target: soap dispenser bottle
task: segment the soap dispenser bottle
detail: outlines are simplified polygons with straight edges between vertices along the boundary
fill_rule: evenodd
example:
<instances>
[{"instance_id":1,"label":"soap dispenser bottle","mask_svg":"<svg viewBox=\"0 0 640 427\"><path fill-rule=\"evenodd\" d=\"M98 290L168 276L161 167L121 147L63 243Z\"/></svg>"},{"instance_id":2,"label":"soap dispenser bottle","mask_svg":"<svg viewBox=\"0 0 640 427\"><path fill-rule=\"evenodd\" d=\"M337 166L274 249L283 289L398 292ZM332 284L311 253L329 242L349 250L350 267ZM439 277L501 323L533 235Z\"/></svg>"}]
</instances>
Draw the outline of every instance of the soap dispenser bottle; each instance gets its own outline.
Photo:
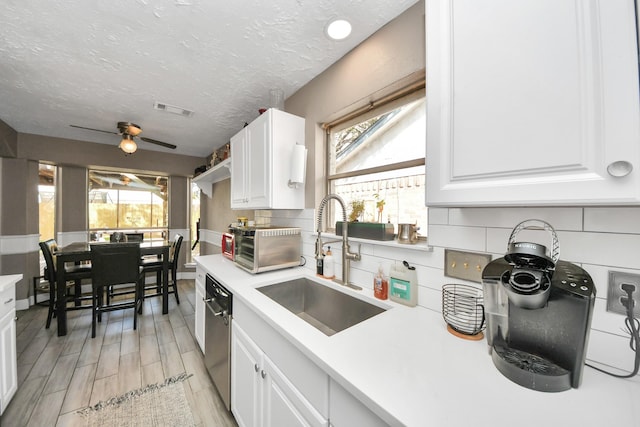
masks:
<instances>
[{"instance_id":1,"label":"soap dispenser bottle","mask_svg":"<svg viewBox=\"0 0 640 427\"><path fill-rule=\"evenodd\" d=\"M380 263L377 273L374 278L374 296L379 299L384 300L388 299L388 279L384 275L383 267Z\"/></svg>"},{"instance_id":2,"label":"soap dispenser bottle","mask_svg":"<svg viewBox=\"0 0 640 427\"><path fill-rule=\"evenodd\" d=\"M329 246L326 254L324 258L324 269L323 276L328 279L332 279L335 277L334 258L332 254L330 246Z\"/></svg>"},{"instance_id":3,"label":"soap dispenser bottle","mask_svg":"<svg viewBox=\"0 0 640 427\"><path fill-rule=\"evenodd\" d=\"M325 256L321 249L319 253L316 257L316 274L319 276L323 276L324 270L324 258Z\"/></svg>"}]
</instances>

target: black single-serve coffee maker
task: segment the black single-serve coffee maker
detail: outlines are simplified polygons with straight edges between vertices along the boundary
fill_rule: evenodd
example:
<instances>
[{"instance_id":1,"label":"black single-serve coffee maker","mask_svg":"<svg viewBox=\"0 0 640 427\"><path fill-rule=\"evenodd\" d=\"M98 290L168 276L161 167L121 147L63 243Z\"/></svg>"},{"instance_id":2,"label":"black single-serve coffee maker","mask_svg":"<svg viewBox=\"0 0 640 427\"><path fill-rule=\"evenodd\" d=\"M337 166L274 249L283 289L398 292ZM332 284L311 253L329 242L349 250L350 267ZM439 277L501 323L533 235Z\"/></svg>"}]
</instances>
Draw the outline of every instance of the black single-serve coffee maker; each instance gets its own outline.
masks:
<instances>
[{"instance_id":1,"label":"black single-serve coffee maker","mask_svg":"<svg viewBox=\"0 0 640 427\"><path fill-rule=\"evenodd\" d=\"M512 230L506 255L489 263L482 272L487 327L485 332L493 362L500 372L515 383L534 390L553 392L562 391L580 386L585 359L596 290L589 274L577 265L559 260L559 247L556 233L548 223L538 220L528 220L520 223ZM514 241L521 230L546 230L552 235L552 249L549 257L546 246L535 243Z\"/></svg>"}]
</instances>

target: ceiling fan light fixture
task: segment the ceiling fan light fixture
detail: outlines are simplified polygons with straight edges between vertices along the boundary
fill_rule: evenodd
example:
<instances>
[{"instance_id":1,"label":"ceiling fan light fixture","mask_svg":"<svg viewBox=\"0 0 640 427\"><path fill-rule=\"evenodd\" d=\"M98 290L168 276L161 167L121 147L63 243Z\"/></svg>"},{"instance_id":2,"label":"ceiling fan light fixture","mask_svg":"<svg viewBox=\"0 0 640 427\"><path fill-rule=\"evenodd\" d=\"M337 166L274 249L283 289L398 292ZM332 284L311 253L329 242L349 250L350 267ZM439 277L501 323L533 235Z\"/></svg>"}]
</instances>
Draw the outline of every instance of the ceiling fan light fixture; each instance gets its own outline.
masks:
<instances>
[{"instance_id":1,"label":"ceiling fan light fixture","mask_svg":"<svg viewBox=\"0 0 640 427\"><path fill-rule=\"evenodd\" d=\"M128 154L132 154L133 153L137 150L137 146L131 135L127 134L125 134L120 142L119 146L118 147L123 151Z\"/></svg>"},{"instance_id":2,"label":"ceiling fan light fixture","mask_svg":"<svg viewBox=\"0 0 640 427\"><path fill-rule=\"evenodd\" d=\"M142 131L141 127L136 124L128 122L118 122L117 126L121 134L125 134L133 136L138 136Z\"/></svg>"}]
</instances>

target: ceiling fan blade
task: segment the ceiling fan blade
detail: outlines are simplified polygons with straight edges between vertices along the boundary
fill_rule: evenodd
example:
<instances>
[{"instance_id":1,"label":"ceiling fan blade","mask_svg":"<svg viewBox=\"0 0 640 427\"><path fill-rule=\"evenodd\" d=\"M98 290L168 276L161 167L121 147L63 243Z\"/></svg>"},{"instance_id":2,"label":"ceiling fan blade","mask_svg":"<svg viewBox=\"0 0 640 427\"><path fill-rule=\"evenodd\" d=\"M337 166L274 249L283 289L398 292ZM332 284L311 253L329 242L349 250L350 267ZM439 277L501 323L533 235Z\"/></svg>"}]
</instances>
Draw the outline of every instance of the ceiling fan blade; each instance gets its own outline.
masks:
<instances>
[{"instance_id":1,"label":"ceiling fan blade","mask_svg":"<svg viewBox=\"0 0 640 427\"><path fill-rule=\"evenodd\" d=\"M91 128L80 126L74 125L70 125L70 127L71 127L88 130L101 132L105 133L114 134L118 135L120 133L115 132L102 130L98 129Z\"/></svg>"},{"instance_id":2,"label":"ceiling fan blade","mask_svg":"<svg viewBox=\"0 0 640 427\"><path fill-rule=\"evenodd\" d=\"M175 145L160 141L144 137L140 137L141 140L146 142L162 146L168 148L172 149L176 149L178 147Z\"/></svg>"}]
</instances>

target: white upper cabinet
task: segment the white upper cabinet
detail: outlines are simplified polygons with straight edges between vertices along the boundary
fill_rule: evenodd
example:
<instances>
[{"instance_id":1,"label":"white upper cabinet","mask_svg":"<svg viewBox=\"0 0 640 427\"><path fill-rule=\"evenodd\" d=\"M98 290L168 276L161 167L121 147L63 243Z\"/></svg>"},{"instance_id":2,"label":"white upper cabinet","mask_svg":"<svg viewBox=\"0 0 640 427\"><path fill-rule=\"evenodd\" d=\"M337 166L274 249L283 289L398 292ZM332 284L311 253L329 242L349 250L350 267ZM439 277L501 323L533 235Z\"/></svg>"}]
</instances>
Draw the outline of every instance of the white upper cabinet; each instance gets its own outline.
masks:
<instances>
[{"instance_id":1,"label":"white upper cabinet","mask_svg":"<svg viewBox=\"0 0 640 427\"><path fill-rule=\"evenodd\" d=\"M294 186L289 185L292 158L296 144L304 146L305 120L300 117L275 109L270 109L257 118L231 139L231 209L304 209L304 185Z\"/></svg>"},{"instance_id":2,"label":"white upper cabinet","mask_svg":"<svg viewBox=\"0 0 640 427\"><path fill-rule=\"evenodd\" d=\"M427 180L426 203L431 206L637 204L640 200L640 122L636 25L633 0L580 1L426 0L427 68Z\"/></svg>"}]
</instances>

